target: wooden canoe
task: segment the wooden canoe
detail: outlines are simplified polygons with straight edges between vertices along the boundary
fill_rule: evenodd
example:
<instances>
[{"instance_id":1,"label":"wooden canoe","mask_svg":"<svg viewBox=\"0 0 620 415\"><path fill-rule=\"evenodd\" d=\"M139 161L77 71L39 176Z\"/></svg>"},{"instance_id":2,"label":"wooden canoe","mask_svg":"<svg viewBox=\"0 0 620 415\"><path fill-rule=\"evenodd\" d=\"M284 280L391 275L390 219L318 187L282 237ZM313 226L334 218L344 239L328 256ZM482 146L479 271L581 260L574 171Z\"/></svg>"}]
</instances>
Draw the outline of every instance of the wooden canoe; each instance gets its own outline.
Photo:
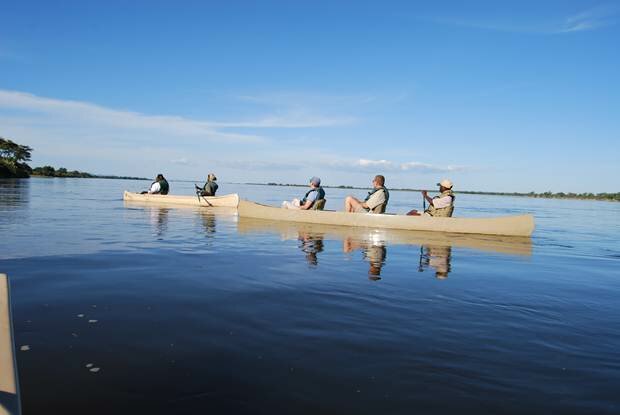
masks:
<instances>
[{"instance_id":1,"label":"wooden canoe","mask_svg":"<svg viewBox=\"0 0 620 415\"><path fill-rule=\"evenodd\" d=\"M4 274L0 274L0 415L8 414L15 415L20 413L19 388L17 373L12 325L9 284L8 277Z\"/></svg>"},{"instance_id":2,"label":"wooden canoe","mask_svg":"<svg viewBox=\"0 0 620 415\"><path fill-rule=\"evenodd\" d=\"M162 206L184 206L207 207L231 207L236 208L239 202L239 198L238 194L231 194L219 196L208 196L199 198L196 196L164 195L142 194L125 191L123 197L124 201L137 202L142 202Z\"/></svg>"},{"instance_id":3,"label":"wooden canoe","mask_svg":"<svg viewBox=\"0 0 620 415\"><path fill-rule=\"evenodd\" d=\"M397 229L388 229L353 227L293 222L276 221L244 217L239 217L237 224L238 232L243 234L254 233L278 234L282 240L295 240L302 236L310 236L321 239L342 240L352 240L364 243L392 245L443 246L457 247L489 252L529 257L532 253L532 241L531 237L467 234L456 234L441 232L409 231Z\"/></svg>"},{"instance_id":4,"label":"wooden canoe","mask_svg":"<svg viewBox=\"0 0 620 415\"><path fill-rule=\"evenodd\" d=\"M240 217L245 217L271 220L346 226L440 232L446 232L458 234L470 234L520 236L531 236L534 229L534 219L532 215L509 216L488 218L454 218L419 216L412 216L389 214L357 213L351 213L332 211L323 211L286 209L264 205L241 199L238 206L238 213Z\"/></svg>"}]
</instances>

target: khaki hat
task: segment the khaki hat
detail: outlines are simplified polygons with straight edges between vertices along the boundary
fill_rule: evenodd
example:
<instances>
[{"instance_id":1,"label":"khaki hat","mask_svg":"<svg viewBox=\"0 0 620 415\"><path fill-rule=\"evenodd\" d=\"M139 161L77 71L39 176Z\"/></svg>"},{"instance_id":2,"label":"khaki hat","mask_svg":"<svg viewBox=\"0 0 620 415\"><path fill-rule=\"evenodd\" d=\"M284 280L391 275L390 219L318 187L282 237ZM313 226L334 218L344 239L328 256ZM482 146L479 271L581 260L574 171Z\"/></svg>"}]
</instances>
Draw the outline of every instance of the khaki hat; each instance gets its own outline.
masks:
<instances>
[{"instance_id":1,"label":"khaki hat","mask_svg":"<svg viewBox=\"0 0 620 415\"><path fill-rule=\"evenodd\" d=\"M445 188L450 189L453 187L453 183L449 180L448 179L444 179L439 183L436 184L439 186L441 186Z\"/></svg>"}]
</instances>

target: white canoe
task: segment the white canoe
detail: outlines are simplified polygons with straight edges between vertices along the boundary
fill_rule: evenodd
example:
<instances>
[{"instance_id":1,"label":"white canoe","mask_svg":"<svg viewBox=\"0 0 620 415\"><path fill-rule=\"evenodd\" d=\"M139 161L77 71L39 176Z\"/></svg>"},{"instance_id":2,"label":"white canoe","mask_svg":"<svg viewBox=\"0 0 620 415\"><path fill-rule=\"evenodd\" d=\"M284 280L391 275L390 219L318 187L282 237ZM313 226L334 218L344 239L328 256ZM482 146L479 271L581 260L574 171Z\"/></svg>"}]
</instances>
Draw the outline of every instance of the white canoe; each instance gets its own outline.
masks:
<instances>
[{"instance_id":1,"label":"white canoe","mask_svg":"<svg viewBox=\"0 0 620 415\"><path fill-rule=\"evenodd\" d=\"M17 375L17 368L14 350L14 341L12 325L9 284L8 277L4 274L0 274L0 415L9 414L15 415L20 413L19 386Z\"/></svg>"},{"instance_id":2,"label":"white canoe","mask_svg":"<svg viewBox=\"0 0 620 415\"><path fill-rule=\"evenodd\" d=\"M467 234L499 235L510 236L531 236L534 229L534 217L530 215L509 216L488 218L476 218L412 216L390 214L350 213L331 211L297 210L268 206L241 199L238 206L238 213L240 217L330 225L423 231L443 232Z\"/></svg>"},{"instance_id":3,"label":"white canoe","mask_svg":"<svg viewBox=\"0 0 620 415\"><path fill-rule=\"evenodd\" d=\"M125 191L123 198L125 201L136 202L141 202L158 205L159 206L185 206L208 207L231 207L236 208L239 202L239 198L238 194L231 194L219 196L208 196L204 197L171 195L142 194Z\"/></svg>"}]
</instances>

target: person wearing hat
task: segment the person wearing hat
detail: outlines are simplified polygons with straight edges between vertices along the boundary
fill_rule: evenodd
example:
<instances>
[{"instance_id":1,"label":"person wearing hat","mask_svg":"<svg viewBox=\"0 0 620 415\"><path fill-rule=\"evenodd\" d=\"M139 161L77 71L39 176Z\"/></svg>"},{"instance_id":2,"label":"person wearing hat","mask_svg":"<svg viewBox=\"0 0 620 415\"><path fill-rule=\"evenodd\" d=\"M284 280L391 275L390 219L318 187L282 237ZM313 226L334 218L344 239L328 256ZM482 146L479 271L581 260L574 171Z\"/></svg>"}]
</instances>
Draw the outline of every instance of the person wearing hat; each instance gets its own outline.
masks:
<instances>
[{"instance_id":1,"label":"person wearing hat","mask_svg":"<svg viewBox=\"0 0 620 415\"><path fill-rule=\"evenodd\" d=\"M445 179L438 183L440 194L430 199L426 190L422 191L422 194L424 198L429 204L428 208L422 213L414 209L407 213L407 215L418 216L425 215L423 216L442 217L451 217L454 209L454 202L455 196L452 190L453 184L450 180Z\"/></svg>"},{"instance_id":2,"label":"person wearing hat","mask_svg":"<svg viewBox=\"0 0 620 415\"><path fill-rule=\"evenodd\" d=\"M296 209L307 210L313 207L316 201L320 200L325 198L325 192L321 186L321 179L315 176L309 180L309 184L310 190L309 189L301 200L294 198L291 202L285 201L281 204L283 208L292 209Z\"/></svg>"},{"instance_id":3,"label":"person wearing hat","mask_svg":"<svg viewBox=\"0 0 620 415\"><path fill-rule=\"evenodd\" d=\"M218 188L218 184L216 182L217 178L213 173L209 173L207 180L203 187L201 188L195 185L195 187L200 196L215 196L216 192Z\"/></svg>"}]
</instances>

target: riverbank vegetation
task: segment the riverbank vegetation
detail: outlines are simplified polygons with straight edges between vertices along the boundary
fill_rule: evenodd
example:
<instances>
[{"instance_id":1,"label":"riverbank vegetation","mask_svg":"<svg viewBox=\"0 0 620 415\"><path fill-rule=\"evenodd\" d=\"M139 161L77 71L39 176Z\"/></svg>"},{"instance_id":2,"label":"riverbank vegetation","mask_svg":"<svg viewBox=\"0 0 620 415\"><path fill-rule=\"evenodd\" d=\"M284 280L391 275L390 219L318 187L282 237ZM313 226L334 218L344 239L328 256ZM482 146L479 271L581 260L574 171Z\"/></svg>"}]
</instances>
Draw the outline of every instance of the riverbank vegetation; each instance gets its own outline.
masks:
<instances>
[{"instance_id":1,"label":"riverbank vegetation","mask_svg":"<svg viewBox=\"0 0 620 415\"><path fill-rule=\"evenodd\" d=\"M97 175L76 170L72 170L70 171L63 167L56 169L51 166L44 166L32 169L32 176L65 178L94 178L113 179L136 180L150 180L146 178L127 176L103 175Z\"/></svg>"},{"instance_id":2,"label":"riverbank vegetation","mask_svg":"<svg viewBox=\"0 0 620 415\"><path fill-rule=\"evenodd\" d=\"M57 169L48 165L32 169L26 162L30 161L33 149L29 146L17 144L11 140L0 137L0 178L27 178L31 176L70 178L93 178L116 179L139 180L149 180L145 178L125 176L103 175L97 175L76 170L69 170L63 167Z\"/></svg>"},{"instance_id":3,"label":"riverbank vegetation","mask_svg":"<svg viewBox=\"0 0 620 415\"><path fill-rule=\"evenodd\" d=\"M28 178L32 170L26 162L31 161L31 156L32 148L28 146L18 144L10 140L0 137L0 178Z\"/></svg>"}]
</instances>

